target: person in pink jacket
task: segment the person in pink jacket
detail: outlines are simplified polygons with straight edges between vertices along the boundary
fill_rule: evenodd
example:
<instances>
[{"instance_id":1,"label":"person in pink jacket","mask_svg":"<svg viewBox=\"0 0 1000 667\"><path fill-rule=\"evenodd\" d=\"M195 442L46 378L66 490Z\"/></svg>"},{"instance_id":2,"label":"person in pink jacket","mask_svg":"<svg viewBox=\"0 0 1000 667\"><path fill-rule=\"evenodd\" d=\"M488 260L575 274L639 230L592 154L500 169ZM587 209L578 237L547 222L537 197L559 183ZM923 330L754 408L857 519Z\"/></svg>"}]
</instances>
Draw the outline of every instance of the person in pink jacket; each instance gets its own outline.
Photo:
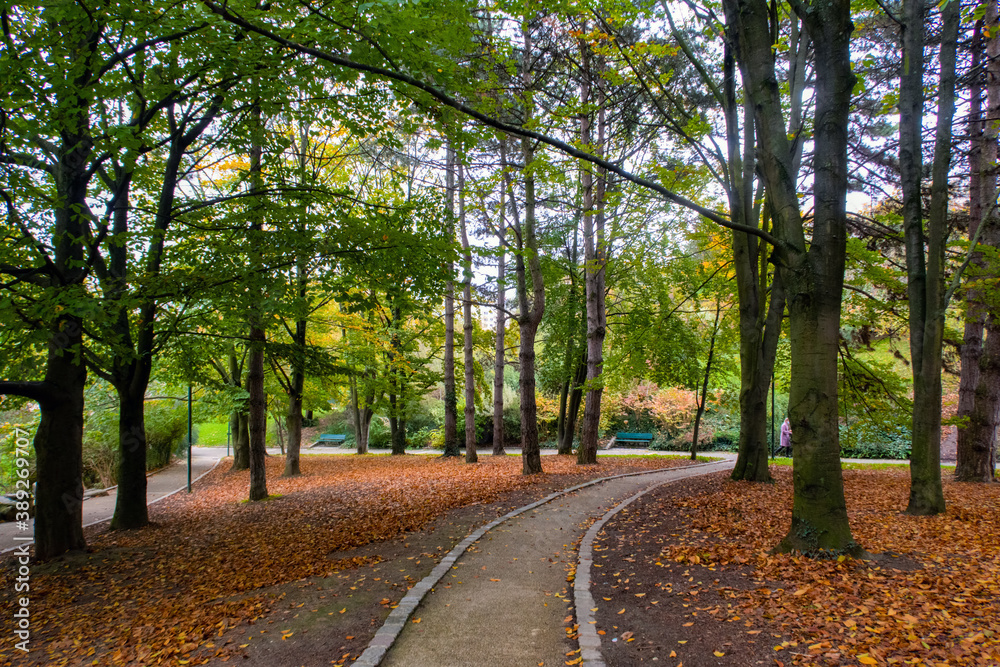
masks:
<instances>
[{"instance_id":1,"label":"person in pink jacket","mask_svg":"<svg viewBox=\"0 0 1000 667\"><path fill-rule=\"evenodd\" d=\"M792 451L791 434L791 428L789 420L787 416L781 426L780 433L780 446L776 452L791 455Z\"/></svg>"}]
</instances>

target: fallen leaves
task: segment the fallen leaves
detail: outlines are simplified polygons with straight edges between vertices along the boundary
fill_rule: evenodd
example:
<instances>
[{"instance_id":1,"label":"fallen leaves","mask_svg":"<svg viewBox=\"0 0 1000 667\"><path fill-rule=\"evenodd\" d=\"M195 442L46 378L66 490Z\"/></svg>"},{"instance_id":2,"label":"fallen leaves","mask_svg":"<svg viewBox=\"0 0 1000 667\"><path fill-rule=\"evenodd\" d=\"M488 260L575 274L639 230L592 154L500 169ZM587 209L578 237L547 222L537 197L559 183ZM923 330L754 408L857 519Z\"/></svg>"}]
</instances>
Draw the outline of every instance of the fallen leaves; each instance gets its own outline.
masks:
<instances>
[{"instance_id":1,"label":"fallen leaves","mask_svg":"<svg viewBox=\"0 0 1000 667\"><path fill-rule=\"evenodd\" d=\"M270 456L266 462L269 488L278 497L265 503L245 503L249 472L230 473L225 463L197 484L194 495L178 494L150 507L151 526L137 531L107 532L88 537L90 553L68 556L62 561L32 568L32 641L45 648L18 659L18 665L59 665L89 663L112 665L141 664L150 665L207 664L217 653L207 642L230 628L264 618L271 603L261 592L268 587L378 562L379 556L356 557L342 552L418 530L452 508L495 501L504 493L541 484L554 475L566 476L567 487L587 477L681 464L660 459L603 462L599 470L580 468L573 457L545 456L546 476L523 476L518 457L491 457L474 466L452 459L410 456L401 457L303 456L301 477L282 478L284 459ZM2 568L0 587L13 590L10 568ZM1 614L13 614L12 598L6 595L0 603ZM11 657L0 646L0 662ZM251 643L239 642L230 647L247 648ZM347 607L332 610L350 616Z\"/></svg>"},{"instance_id":2,"label":"fallen leaves","mask_svg":"<svg viewBox=\"0 0 1000 667\"><path fill-rule=\"evenodd\" d=\"M998 537L1000 486L944 483L948 513L933 517L912 517L900 513L907 503L909 479L907 470L845 470L844 476L853 535L876 559L856 560L841 556L827 559L769 553L788 530L788 509L791 505L791 470L775 469L776 485L755 485L716 477L702 482L696 495L674 494L652 508L683 523L683 527L666 536L644 527L658 522L657 514L622 516L628 532L662 545L650 564L651 572L670 563L692 574L663 591L692 603L692 610L708 595L726 601L726 609L715 620L759 619L791 640L772 645L787 665L1000 665L1000 541ZM748 575L745 588L696 587L697 577L710 582L722 568ZM744 636L757 634L760 630L744 628ZM629 587L643 583L633 579Z\"/></svg>"}]
</instances>

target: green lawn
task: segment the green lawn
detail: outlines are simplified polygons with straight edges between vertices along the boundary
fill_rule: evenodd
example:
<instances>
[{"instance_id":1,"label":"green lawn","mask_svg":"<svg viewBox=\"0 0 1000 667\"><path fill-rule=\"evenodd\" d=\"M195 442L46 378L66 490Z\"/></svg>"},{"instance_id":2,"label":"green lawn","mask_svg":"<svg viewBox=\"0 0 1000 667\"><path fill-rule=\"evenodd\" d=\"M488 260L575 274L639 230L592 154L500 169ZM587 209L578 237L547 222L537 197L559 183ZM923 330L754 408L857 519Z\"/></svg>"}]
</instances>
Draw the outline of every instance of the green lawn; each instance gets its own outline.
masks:
<instances>
[{"instance_id":1,"label":"green lawn","mask_svg":"<svg viewBox=\"0 0 1000 667\"><path fill-rule=\"evenodd\" d=\"M198 432L194 444L198 446L217 447L225 447L227 443L228 422L216 423L205 422L197 425ZM267 446L277 446L277 442L275 434L273 421L269 420L267 424L268 429L266 442Z\"/></svg>"}]
</instances>

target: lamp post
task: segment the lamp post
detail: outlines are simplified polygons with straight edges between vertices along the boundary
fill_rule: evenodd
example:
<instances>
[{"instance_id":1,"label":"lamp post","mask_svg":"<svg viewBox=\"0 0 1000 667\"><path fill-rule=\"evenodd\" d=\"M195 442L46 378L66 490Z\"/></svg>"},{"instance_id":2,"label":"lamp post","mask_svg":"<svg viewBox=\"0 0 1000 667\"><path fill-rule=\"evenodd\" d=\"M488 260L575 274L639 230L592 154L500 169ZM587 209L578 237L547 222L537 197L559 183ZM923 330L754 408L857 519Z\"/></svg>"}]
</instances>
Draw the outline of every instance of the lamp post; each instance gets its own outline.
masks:
<instances>
[{"instance_id":1,"label":"lamp post","mask_svg":"<svg viewBox=\"0 0 1000 667\"><path fill-rule=\"evenodd\" d=\"M192 387L189 383L188 394L188 435L187 442L188 446L187 469L187 492L191 494L192 488L192 430Z\"/></svg>"}]
</instances>

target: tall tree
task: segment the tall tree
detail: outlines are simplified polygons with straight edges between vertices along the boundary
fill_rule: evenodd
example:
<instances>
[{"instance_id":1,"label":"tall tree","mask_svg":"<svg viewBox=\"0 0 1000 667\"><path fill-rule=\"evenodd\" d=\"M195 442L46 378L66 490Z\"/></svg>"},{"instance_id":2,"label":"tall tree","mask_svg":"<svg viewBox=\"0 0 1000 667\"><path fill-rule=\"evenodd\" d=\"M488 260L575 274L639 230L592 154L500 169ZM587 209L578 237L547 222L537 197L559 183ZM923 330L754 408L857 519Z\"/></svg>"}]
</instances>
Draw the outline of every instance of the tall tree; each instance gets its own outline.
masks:
<instances>
[{"instance_id":1,"label":"tall tree","mask_svg":"<svg viewBox=\"0 0 1000 667\"><path fill-rule=\"evenodd\" d=\"M970 145L969 232L970 240L979 242L987 252L973 248L966 295L966 318L962 350L958 413L959 419L955 479L961 481L982 482L995 480L997 424L1000 401L1000 326L995 291L988 289L988 283L997 276L996 248L1000 248L1000 213L997 209L997 124L995 119L1000 118L1000 27L996 3L987 2L983 19L977 22L974 30L972 71L973 81L970 103ZM986 91L986 114L982 108L984 82Z\"/></svg>"},{"instance_id":2,"label":"tall tree","mask_svg":"<svg viewBox=\"0 0 1000 667\"><path fill-rule=\"evenodd\" d=\"M603 348L607 324L605 277L607 261L607 249L605 241L605 209L604 200L606 175L604 170L589 163L583 163L581 173L582 180L587 335L586 374L586 399L580 443L577 453L577 464L595 464L602 397ZM581 97L580 136L581 144L597 157L604 157L605 129L605 97L601 80L602 63L598 55L594 64L590 45L581 39ZM596 118L596 137L592 131L592 112Z\"/></svg>"},{"instance_id":3,"label":"tall tree","mask_svg":"<svg viewBox=\"0 0 1000 667\"><path fill-rule=\"evenodd\" d=\"M506 312L505 262L507 253L507 231L505 198L506 194L506 176L500 180L499 195L499 218L497 227L498 249L495 348L493 398L493 456L505 455L504 442L503 412L504 400L503 396L506 346L505 344Z\"/></svg>"},{"instance_id":4,"label":"tall tree","mask_svg":"<svg viewBox=\"0 0 1000 667\"><path fill-rule=\"evenodd\" d=\"M445 302L445 325L444 374L444 406L445 412L444 435L444 457L459 456L459 447L457 439L457 400L455 376L455 362L454 357L455 349L454 264L449 264L448 268L450 277L446 287ZM454 222L456 210L456 157L454 147L449 140L447 148L446 185L449 215L451 221L452 238L454 235Z\"/></svg>"},{"instance_id":5,"label":"tall tree","mask_svg":"<svg viewBox=\"0 0 1000 667\"><path fill-rule=\"evenodd\" d=\"M948 2L942 8L943 25L941 46L939 50L940 74L936 135L932 172L932 197L925 230L921 189L923 169L924 31L927 4L922 0L904 0L902 22L903 61L900 76L900 171L906 252L911 364L914 388L910 494L907 513L919 515L936 514L945 511L940 462L941 406L941 355L947 295L944 284L948 197L948 177L951 153L951 129L954 107L957 38L960 14L959 2Z\"/></svg>"},{"instance_id":6,"label":"tall tree","mask_svg":"<svg viewBox=\"0 0 1000 667\"><path fill-rule=\"evenodd\" d=\"M458 190L459 222L463 252L463 324L464 376L464 405L466 463L476 463L478 459L476 443L475 408L475 389L473 343L472 296L472 256L466 222L465 191L465 174L463 162L458 163Z\"/></svg>"},{"instance_id":7,"label":"tall tree","mask_svg":"<svg viewBox=\"0 0 1000 667\"><path fill-rule=\"evenodd\" d=\"M813 553L819 550L861 553L861 547L854 542L848 519L840 461L837 371L840 311L846 247L847 128L851 94L855 80L851 70L850 39L853 28L848 0L793 3L812 40L817 62L824 63L815 76L815 173L813 185L814 211L808 242L794 175L794 155L781 102L772 37L771 12L763 0L725 0L724 8L747 93L754 107L761 170L775 217L776 254L787 296L790 326L792 376L789 394L789 409L796 455L793 466L794 493L791 526L779 548Z\"/></svg>"}]
</instances>

